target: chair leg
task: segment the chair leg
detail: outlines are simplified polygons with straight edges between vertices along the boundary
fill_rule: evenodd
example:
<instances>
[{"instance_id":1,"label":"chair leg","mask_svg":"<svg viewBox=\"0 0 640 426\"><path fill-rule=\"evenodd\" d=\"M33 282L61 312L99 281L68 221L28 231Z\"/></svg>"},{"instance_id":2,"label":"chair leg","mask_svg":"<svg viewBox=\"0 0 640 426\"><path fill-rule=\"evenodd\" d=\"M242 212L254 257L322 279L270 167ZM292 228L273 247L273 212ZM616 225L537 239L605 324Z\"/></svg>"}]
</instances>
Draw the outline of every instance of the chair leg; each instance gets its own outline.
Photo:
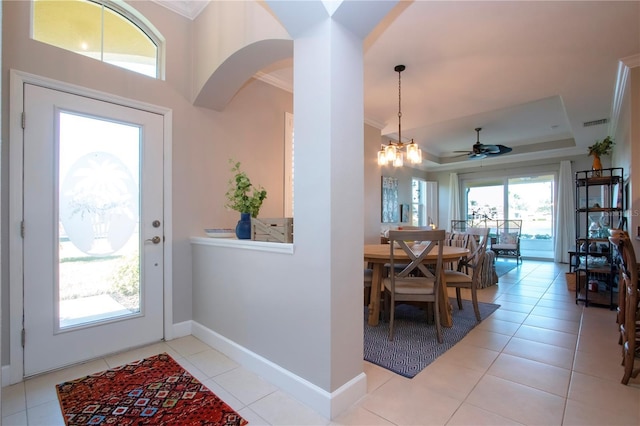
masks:
<instances>
[{"instance_id":1,"label":"chair leg","mask_svg":"<svg viewBox=\"0 0 640 426\"><path fill-rule=\"evenodd\" d=\"M432 324L434 323L434 311L433 304L431 303L426 303L425 310L427 324L431 325Z\"/></svg>"},{"instance_id":2,"label":"chair leg","mask_svg":"<svg viewBox=\"0 0 640 426\"><path fill-rule=\"evenodd\" d=\"M461 291L460 287L456 287L456 297L459 310L462 310L463 308L462 300L461 295Z\"/></svg>"},{"instance_id":3,"label":"chair leg","mask_svg":"<svg viewBox=\"0 0 640 426\"><path fill-rule=\"evenodd\" d=\"M471 289L472 298L472 302L474 309L475 315L478 323L481 321L481 317L479 309L478 301L477 296L476 286L474 284Z\"/></svg>"},{"instance_id":4,"label":"chair leg","mask_svg":"<svg viewBox=\"0 0 640 426\"><path fill-rule=\"evenodd\" d=\"M385 289L383 292L383 309L381 313L381 314L383 321L388 322L389 320L390 305L389 298L390 298L389 294Z\"/></svg>"},{"instance_id":5,"label":"chair leg","mask_svg":"<svg viewBox=\"0 0 640 426\"><path fill-rule=\"evenodd\" d=\"M629 342L625 342L624 347L624 356L623 361L624 369L624 373L623 377L621 381L622 384L627 385L630 378L631 378L633 371L634 358L634 354L629 350Z\"/></svg>"},{"instance_id":6,"label":"chair leg","mask_svg":"<svg viewBox=\"0 0 640 426\"><path fill-rule=\"evenodd\" d=\"M443 339L440 321L440 317L439 304L438 297L436 297L434 303L434 320L436 325L437 337L438 343L443 343Z\"/></svg>"},{"instance_id":7,"label":"chair leg","mask_svg":"<svg viewBox=\"0 0 640 426\"><path fill-rule=\"evenodd\" d=\"M395 299L392 294L391 297L390 305L390 309L389 316L390 314L389 326L389 341L393 341L394 333L394 328L395 304Z\"/></svg>"}]
</instances>

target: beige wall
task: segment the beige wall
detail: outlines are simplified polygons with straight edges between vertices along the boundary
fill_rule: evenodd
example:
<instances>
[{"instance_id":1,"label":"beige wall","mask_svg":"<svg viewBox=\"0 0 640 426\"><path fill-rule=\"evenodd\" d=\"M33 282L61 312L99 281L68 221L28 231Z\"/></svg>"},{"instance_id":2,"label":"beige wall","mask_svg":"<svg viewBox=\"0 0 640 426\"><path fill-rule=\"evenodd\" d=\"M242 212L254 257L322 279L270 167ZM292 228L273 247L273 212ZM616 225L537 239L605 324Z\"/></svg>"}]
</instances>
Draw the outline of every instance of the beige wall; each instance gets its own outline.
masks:
<instances>
[{"instance_id":1,"label":"beige wall","mask_svg":"<svg viewBox=\"0 0 640 426\"><path fill-rule=\"evenodd\" d=\"M631 70L631 79L630 83L631 97L631 112L629 115L633 117L631 121L631 131L630 144L632 148L630 157L632 164L629 168L630 184L629 193L631 210L629 213L629 224L630 234L635 237L640 237L640 173L631 173L633 162L640 162L640 120L637 119L640 114L640 66L637 66ZM632 239L636 253L640 253L640 243L636 238Z\"/></svg>"},{"instance_id":2,"label":"beige wall","mask_svg":"<svg viewBox=\"0 0 640 426\"><path fill-rule=\"evenodd\" d=\"M397 177L399 186L398 193L398 204L411 204L411 184L412 178L427 179L427 172L406 166L397 169L392 166L378 166L377 161L377 153L380 149L382 143L386 143L386 139L381 137L379 129L365 124L365 147L364 159L365 165L364 169L365 177L364 181L365 189L365 195L364 240L365 244L380 243L380 233L382 228L398 224L382 224L381 219L381 176Z\"/></svg>"},{"instance_id":3,"label":"beige wall","mask_svg":"<svg viewBox=\"0 0 640 426\"><path fill-rule=\"evenodd\" d=\"M629 183L629 202L627 211L628 227L636 253L640 253L640 242L633 237L640 236L639 228L640 224L640 174L632 172L634 163L640 159L640 123L637 118L640 111L640 66L630 69L628 81L626 82L618 125L614 137L616 144L613 159L616 166L624 168L625 182Z\"/></svg>"},{"instance_id":4,"label":"beige wall","mask_svg":"<svg viewBox=\"0 0 640 426\"><path fill-rule=\"evenodd\" d=\"M156 80L31 40L29 36L30 1L3 1L3 20L2 87L8 88L9 69L14 69L172 109L173 113L173 287L173 323L192 320L191 258L189 236L204 235L202 229L208 227L232 227L238 221L238 213L224 209L224 195L230 174L228 159L233 158L242 162L242 166L254 182L262 184L269 192L260 215L264 217L279 217L283 215L283 176L272 171L283 169L284 113L293 111L291 94L258 81L249 81L222 112L194 107L190 102L190 21L151 2L132 2L158 29L167 40L167 64L166 81ZM2 90L2 247L7 247L8 224L7 220L8 202L8 90ZM8 363L9 345L8 267L3 267L2 274L2 363ZM8 250L2 250L2 265L8 265Z\"/></svg>"}]
</instances>

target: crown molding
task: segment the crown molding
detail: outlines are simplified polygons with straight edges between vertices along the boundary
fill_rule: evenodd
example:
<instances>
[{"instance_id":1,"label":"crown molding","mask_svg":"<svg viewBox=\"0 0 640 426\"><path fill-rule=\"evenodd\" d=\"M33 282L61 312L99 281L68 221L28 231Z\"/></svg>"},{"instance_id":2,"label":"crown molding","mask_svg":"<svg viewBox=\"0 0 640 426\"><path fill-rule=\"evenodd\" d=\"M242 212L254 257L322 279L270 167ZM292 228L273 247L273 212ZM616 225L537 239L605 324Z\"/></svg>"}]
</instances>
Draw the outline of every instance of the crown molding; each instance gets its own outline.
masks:
<instances>
[{"instance_id":1,"label":"crown molding","mask_svg":"<svg viewBox=\"0 0 640 426\"><path fill-rule=\"evenodd\" d=\"M630 69L640 66L640 54L637 54L620 59L618 66L617 76L614 91L610 116L610 120L608 130L609 135L615 136L625 91L628 81Z\"/></svg>"},{"instance_id":2,"label":"crown molding","mask_svg":"<svg viewBox=\"0 0 640 426\"><path fill-rule=\"evenodd\" d=\"M168 9L189 19L194 20L202 11L208 5L210 0L150 0L155 3L160 5Z\"/></svg>"},{"instance_id":3,"label":"crown molding","mask_svg":"<svg viewBox=\"0 0 640 426\"><path fill-rule=\"evenodd\" d=\"M364 120L365 124L369 125L379 130L382 130L386 125L386 124L365 116Z\"/></svg>"},{"instance_id":4,"label":"crown molding","mask_svg":"<svg viewBox=\"0 0 640 426\"><path fill-rule=\"evenodd\" d=\"M255 79L259 80L288 92L293 93L293 88L292 83L276 77L272 75L259 71L254 76Z\"/></svg>"},{"instance_id":5,"label":"crown molding","mask_svg":"<svg viewBox=\"0 0 640 426\"><path fill-rule=\"evenodd\" d=\"M635 54L637 55L628 56L624 58L623 57L620 61L627 66L627 67L632 68L640 66L640 54Z\"/></svg>"}]
</instances>

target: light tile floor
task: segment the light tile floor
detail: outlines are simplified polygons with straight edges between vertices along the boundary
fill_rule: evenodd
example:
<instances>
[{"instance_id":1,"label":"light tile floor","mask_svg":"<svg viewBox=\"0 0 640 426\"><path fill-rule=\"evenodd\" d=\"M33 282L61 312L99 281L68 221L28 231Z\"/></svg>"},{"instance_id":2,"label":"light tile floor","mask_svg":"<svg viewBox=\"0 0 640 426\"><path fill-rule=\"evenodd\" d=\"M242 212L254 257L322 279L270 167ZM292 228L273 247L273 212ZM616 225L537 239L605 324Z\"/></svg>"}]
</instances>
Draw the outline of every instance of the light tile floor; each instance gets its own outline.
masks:
<instances>
[{"instance_id":1,"label":"light tile floor","mask_svg":"<svg viewBox=\"0 0 640 426\"><path fill-rule=\"evenodd\" d=\"M480 291L480 301L500 303L501 308L475 328L457 345L412 379L403 378L373 364L363 363L368 381L368 394L347 411L332 421L323 417L210 347L191 336L116 355L38 377L2 389L2 425L63 425L54 384L165 351L254 425L584 425L640 425L640 379L632 379L628 387L619 383L622 376L621 358L614 312L608 309L575 305L573 294L567 291L564 273L568 266L546 262L524 261L522 265L500 278L498 285Z\"/></svg>"}]
</instances>

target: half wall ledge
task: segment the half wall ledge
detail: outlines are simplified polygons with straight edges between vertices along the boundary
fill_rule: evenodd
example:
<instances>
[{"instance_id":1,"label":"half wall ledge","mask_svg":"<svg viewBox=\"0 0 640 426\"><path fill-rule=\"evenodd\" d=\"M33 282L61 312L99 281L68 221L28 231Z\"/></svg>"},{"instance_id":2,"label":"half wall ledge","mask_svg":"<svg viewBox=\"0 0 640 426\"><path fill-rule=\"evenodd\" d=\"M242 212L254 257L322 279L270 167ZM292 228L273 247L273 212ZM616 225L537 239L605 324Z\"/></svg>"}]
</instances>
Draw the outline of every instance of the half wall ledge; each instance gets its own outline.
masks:
<instances>
[{"instance_id":1,"label":"half wall ledge","mask_svg":"<svg viewBox=\"0 0 640 426\"><path fill-rule=\"evenodd\" d=\"M199 237L190 237L190 243L198 245L234 248L236 249L260 251L292 255L294 252L294 244L292 243L269 242L249 240L241 240L233 238L221 238Z\"/></svg>"}]
</instances>

